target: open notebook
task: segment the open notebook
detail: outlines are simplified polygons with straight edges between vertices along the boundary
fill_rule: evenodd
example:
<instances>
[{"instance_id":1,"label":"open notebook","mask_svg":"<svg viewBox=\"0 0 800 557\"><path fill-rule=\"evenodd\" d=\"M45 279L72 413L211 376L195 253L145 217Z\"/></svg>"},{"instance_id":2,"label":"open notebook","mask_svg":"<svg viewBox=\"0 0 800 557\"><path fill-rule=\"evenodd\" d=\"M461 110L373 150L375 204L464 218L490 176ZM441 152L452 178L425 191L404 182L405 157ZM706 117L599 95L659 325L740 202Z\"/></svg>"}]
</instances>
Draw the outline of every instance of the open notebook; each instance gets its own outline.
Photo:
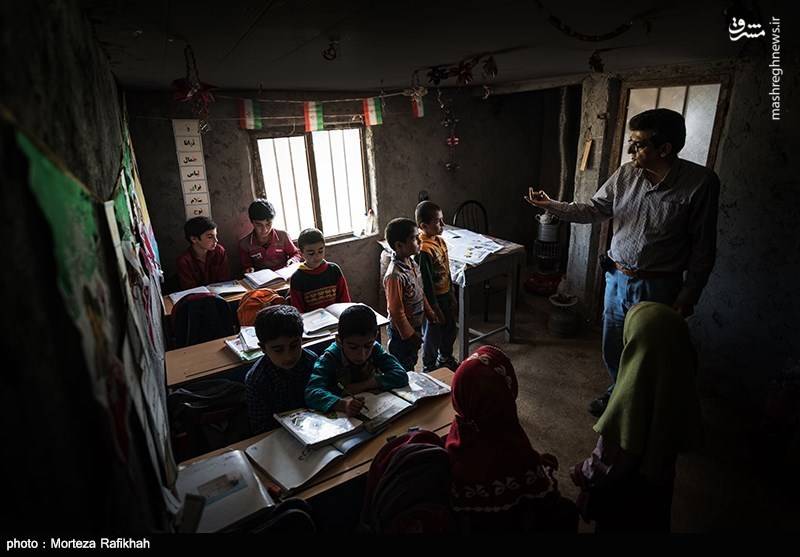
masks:
<instances>
[{"instance_id":1,"label":"open notebook","mask_svg":"<svg viewBox=\"0 0 800 557\"><path fill-rule=\"evenodd\" d=\"M237 294L242 294L247 292L247 288L239 284L235 281L227 281L229 282L216 283L206 286L202 286L173 293L169 295L170 300L175 304L182 298L190 294L199 293L211 293L221 296L225 296Z\"/></svg>"},{"instance_id":2,"label":"open notebook","mask_svg":"<svg viewBox=\"0 0 800 557\"><path fill-rule=\"evenodd\" d=\"M201 533L214 532L230 529L243 522L252 518L253 514L274 507L274 502L243 451L237 450L218 455L192 464L179 470L175 487L182 502L188 493L205 497L205 504L197 531Z\"/></svg>"},{"instance_id":3,"label":"open notebook","mask_svg":"<svg viewBox=\"0 0 800 557\"><path fill-rule=\"evenodd\" d=\"M279 429L244 449L248 457L286 491L291 492L301 487L334 461L345 456L349 451L372 438L374 434L362 431L333 443L314 449L306 448L284 429Z\"/></svg>"},{"instance_id":4,"label":"open notebook","mask_svg":"<svg viewBox=\"0 0 800 557\"><path fill-rule=\"evenodd\" d=\"M366 305L348 302L334 304L302 314L304 329L304 337L310 337L322 335L329 333L337 328L339 319L341 315L347 308L357 305ZM373 310L375 313L378 326L383 326L389 322L388 318Z\"/></svg>"},{"instance_id":5,"label":"open notebook","mask_svg":"<svg viewBox=\"0 0 800 557\"><path fill-rule=\"evenodd\" d=\"M301 408L274 415L277 422L306 448L312 449L333 443L338 440L362 431L376 432L392 421L409 411L418 400L451 392L449 386L425 374L408 372L409 386L379 393L365 392L355 395L364 400L364 407L358 417L348 417L340 412L323 413L308 409Z\"/></svg>"},{"instance_id":6,"label":"open notebook","mask_svg":"<svg viewBox=\"0 0 800 557\"><path fill-rule=\"evenodd\" d=\"M244 279L252 288L260 288L273 286L288 282L300 264L293 264L286 267L274 271L270 269L264 269L244 274Z\"/></svg>"}]
</instances>

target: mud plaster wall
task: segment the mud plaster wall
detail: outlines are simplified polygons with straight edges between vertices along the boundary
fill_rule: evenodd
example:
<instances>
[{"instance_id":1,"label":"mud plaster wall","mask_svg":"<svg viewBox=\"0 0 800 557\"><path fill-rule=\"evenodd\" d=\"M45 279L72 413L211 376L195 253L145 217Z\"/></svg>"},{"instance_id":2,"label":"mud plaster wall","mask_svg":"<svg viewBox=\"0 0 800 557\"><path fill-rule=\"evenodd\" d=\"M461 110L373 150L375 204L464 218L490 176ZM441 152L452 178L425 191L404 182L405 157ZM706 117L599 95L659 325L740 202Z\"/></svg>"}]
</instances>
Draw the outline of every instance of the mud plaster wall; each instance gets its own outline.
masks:
<instances>
[{"instance_id":1,"label":"mud plaster wall","mask_svg":"<svg viewBox=\"0 0 800 557\"><path fill-rule=\"evenodd\" d=\"M390 219L400 216L412 217L420 189L428 191L430 198L442 206L448 222L459 203L475 198L487 206L491 234L529 245L533 240L532 212L522 204L521 197L528 185L539 183L545 100L555 92L522 93L483 100L465 91L448 91L444 97L452 100L452 111L459 120L456 131L460 141L454 157L460 167L452 173L443 166L448 161L447 130L441 125L442 115L433 93L425 97L425 118L413 119L408 98L387 98L383 124L371 128L374 173L373 196L377 203L379 237ZM170 118L192 117L185 105L171 101L169 93L128 91L126 96L137 160L166 274L175 275L174 259L187 247L181 230L185 219ZM246 210L255 193L249 132L239 129L235 101L220 98L212 107L211 130L203 139L213 219L217 222L220 241L227 248L232 272L238 276L241 272L236 253L236 240L251 230ZM328 248L328 258L342 265L354 299L380 307L378 236L336 243ZM325 105L326 113L357 112L357 104ZM279 105L267 104L277 114L290 109L301 115L299 104L288 109ZM279 93L271 98L303 98L300 94ZM311 99L323 99L322 95L314 94Z\"/></svg>"},{"instance_id":2,"label":"mud plaster wall","mask_svg":"<svg viewBox=\"0 0 800 557\"><path fill-rule=\"evenodd\" d=\"M136 412L127 414L131 437L124 462L112 445L112 418L97 404L81 348L80 334L74 326L59 295L51 230L29 188L27 162L16 146L13 126L0 124L0 182L3 186L0 216L6 235L15 245L6 251L0 288L6 293L2 322L4 362L2 388L2 444L13 458L8 461L14 477L5 484L5 499L14 503L2 520L8 532L113 533L164 529L164 509ZM109 198L119 171L121 148L121 114L115 82L104 53L95 42L91 27L73 3L36 1L22 3L0 2L0 67L0 102L13 116L22 130L49 149L55 159L101 199ZM109 317L116 338L126 322L126 312L114 298ZM106 277L116 277L108 237L108 251L97 256Z\"/></svg>"}]
</instances>

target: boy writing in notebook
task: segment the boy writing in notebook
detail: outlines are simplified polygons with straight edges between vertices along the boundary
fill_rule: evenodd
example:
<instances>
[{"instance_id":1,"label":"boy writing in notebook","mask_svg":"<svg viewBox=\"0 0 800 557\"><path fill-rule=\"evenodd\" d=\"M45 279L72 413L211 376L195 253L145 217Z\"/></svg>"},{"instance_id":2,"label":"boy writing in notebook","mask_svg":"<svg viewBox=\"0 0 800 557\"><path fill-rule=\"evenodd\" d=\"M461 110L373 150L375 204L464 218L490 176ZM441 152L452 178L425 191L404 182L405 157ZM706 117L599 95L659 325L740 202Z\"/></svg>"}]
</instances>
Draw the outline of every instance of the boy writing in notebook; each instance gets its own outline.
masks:
<instances>
[{"instance_id":1,"label":"boy writing in notebook","mask_svg":"<svg viewBox=\"0 0 800 557\"><path fill-rule=\"evenodd\" d=\"M181 291L218 282L230 280L230 273L225 248L217 241L217 226L210 218L202 216L189 219L184 226L185 236L190 245L188 249L178 257L177 262L178 275Z\"/></svg>"},{"instance_id":2,"label":"boy writing in notebook","mask_svg":"<svg viewBox=\"0 0 800 557\"><path fill-rule=\"evenodd\" d=\"M323 353L314 365L313 372L305 392L305 401L309 408L324 412L335 410L353 416L358 415L364 406L364 401L354 395L366 391L378 389L387 390L402 387L409 383L405 369L395 357L385 351L376 339L378 328L374 311L368 306L360 304L348 308L341 314L335 342Z\"/></svg>"},{"instance_id":3,"label":"boy writing in notebook","mask_svg":"<svg viewBox=\"0 0 800 557\"><path fill-rule=\"evenodd\" d=\"M452 286L447 245L441 235L444 229L443 213L440 207L434 203L426 200L418 204L414 215L420 230L420 251L418 257L426 299L437 317L439 324L426 320L423 326L423 371L429 372L439 367L446 366L455 371L457 364L453 356L453 346L457 335L456 320L456 312L457 308Z\"/></svg>"},{"instance_id":4,"label":"boy writing in notebook","mask_svg":"<svg viewBox=\"0 0 800 557\"><path fill-rule=\"evenodd\" d=\"M247 273L267 268L273 270L284 268L289 264L300 260L300 253L286 232L273 228L272 224L276 214L274 207L270 202L264 199L257 199L251 203L248 209L248 214L253 227L252 231L238 242L240 261L243 272Z\"/></svg>"},{"instance_id":5,"label":"boy writing in notebook","mask_svg":"<svg viewBox=\"0 0 800 557\"><path fill-rule=\"evenodd\" d=\"M406 218L399 218L391 220L385 230L385 238L393 252L384 279L384 285L390 322L388 329L388 351L395 356L408 371L413 370L418 358L418 352L422 342L421 331L424 318L427 317L431 322L438 323L438 319L431 309L425 297L420 269L413 257L419 253L419 241L415 222Z\"/></svg>"},{"instance_id":6,"label":"boy writing in notebook","mask_svg":"<svg viewBox=\"0 0 800 557\"><path fill-rule=\"evenodd\" d=\"M351 301L347 283L345 278L339 266L325 260L325 241L322 232L314 227L302 231L298 238L298 245L304 260L292 276L290 282L290 303L302 313L304 313L336 303Z\"/></svg>"},{"instance_id":7,"label":"boy writing in notebook","mask_svg":"<svg viewBox=\"0 0 800 557\"><path fill-rule=\"evenodd\" d=\"M294 307L283 305L266 307L258 313L255 323L256 334L264 354L248 372L245 379L247 408L253 435L279 427L272 415L305 406L304 397L305 389L317 357L312 351L302 348L303 321L299 313Z\"/></svg>"}]
</instances>

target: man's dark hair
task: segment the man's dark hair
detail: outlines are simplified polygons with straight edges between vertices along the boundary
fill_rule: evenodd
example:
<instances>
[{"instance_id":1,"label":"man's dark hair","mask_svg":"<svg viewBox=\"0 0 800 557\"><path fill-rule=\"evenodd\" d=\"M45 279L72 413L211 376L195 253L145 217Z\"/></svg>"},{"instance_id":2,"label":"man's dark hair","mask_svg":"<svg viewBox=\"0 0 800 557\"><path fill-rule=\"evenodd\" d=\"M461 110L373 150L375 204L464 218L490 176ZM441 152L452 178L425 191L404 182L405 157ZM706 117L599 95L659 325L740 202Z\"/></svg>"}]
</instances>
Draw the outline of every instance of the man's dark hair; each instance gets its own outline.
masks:
<instances>
[{"instance_id":1,"label":"man's dark hair","mask_svg":"<svg viewBox=\"0 0 800 557\"><path fill-rule=\"evenodd\" d=\"M385 238L392 250L394 250L396 242L404 242L414 235L414 232L417 227L415 222L413 220L406 218L395 218L388 223L385 230Z\"/></svg>"},{"instance_id":2,"label":"man's dark hair","mask_svg":"<svg viewBox=\"0 0 800 557\"><path fill-rule=\"evenodd\" d=\"M303 320L298 310L292 306L286 305L276 305L267 307L258 312L255 321L255 330L260 343L264 343L282 336L293 337L302 337L303 331Z\"/></svg>"},{"instance_id":3,"label":"man's dark hair","mask_svg":"<svg viewBox=\"0 0 800 557\"><path fill-rule=\"evenodd\" d=\"M184 226L185 239L191 243L191 237L199 237L208 230L212 230L217 228L216 223L211 218L203 216L200 216L189 219Z\"/></svg>"},{"instance_id":4,"label":"man's dark hair","mask_svg":"<svg viewBox=\"0 0 800 557\"><path fill-rule=\"evenodd\" d=\"M301 251L303 250L305 246L318 243L324 243L324 237L321 231L315 228L309 228L302 230L298 238L298 246Z\"/></svg>"},{"instance_id":5,"label":"man's dark hair","mask_svg":"<svg viewBox=\"0 0 800 557\"><path fill-rule=\"evenodd\" d=\"M415 217L417 225L426 224L432 221L435 217L437 212L441 211L441 208L432 201L426 200L418 204L415 211Z\"/></svg>"},{"instance_id":6,"label":"man's dark hair","mask_svg":"<svg viewBox=\"0 0 800 557\"><path fill-rule=\"evenodd\" d=\"M375 313L370 307L363 304L358 304L349 307L341 313L338 325L338 332L339 338L343 340L346 338L357 335L368 335L373 337L377 337L377 322Z\"/></svg>"},{"instance_id":7,"label":"man's dark hair","mask_svg":"<svg viewBox=\"0 0 800 557\"><path fill-rule=\"evenodd\" d=\"M276 213L273 204L265 199L257 199L251 203L248 209L248 214L251 221L262 220L273 220Z\"/></svg>"},{"instance_id":8,"label":"man's dark hair","mask_svg":"<svg viewBox=\"0 0 800 557\"><path fill-rule=\"evenodd\" d=\"M686 130L684 117L679 113L668 109L661 108L644 111L630 118L629 127L631 131L649 131L653 133L651 140L657 148L666 143L671 143L673 155L677 155L685 144Z\"/></svg>"}]
</instances>

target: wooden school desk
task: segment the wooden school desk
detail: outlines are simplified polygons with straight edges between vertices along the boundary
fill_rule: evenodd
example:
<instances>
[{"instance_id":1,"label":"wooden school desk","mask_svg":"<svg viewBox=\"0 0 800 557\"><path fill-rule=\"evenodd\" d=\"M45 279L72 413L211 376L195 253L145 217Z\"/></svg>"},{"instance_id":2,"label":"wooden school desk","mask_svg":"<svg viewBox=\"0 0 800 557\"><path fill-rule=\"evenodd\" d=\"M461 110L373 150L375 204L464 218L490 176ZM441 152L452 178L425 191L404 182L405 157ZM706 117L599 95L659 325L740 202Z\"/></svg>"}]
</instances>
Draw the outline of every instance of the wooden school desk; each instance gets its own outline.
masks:
<instances>
[{"instance_id":1,"label":"wooden school desk","mask_svg":"<svg viewBox=\"0 0 800 557\"><path fill-rule=\"evenodd\" d=\"M410 427L417 427L431 431L441 436L447 434L455 415L451 403L450 395L443 395L438 397L420 400L414 409L399 418L386 429L370 440L355 448L343 458L337 460L313 478L297 492L291 495L304 499L310 499L344 483L367 473L373 459L386 442L386 438L406 433ZM238 449L244 450L250 445L273 433L266 432L182 463L182 466L225 452ZM431 372L432 376L449 385L454 374L448 369L441 368ZM275 483L257 466L253 466L257 474L269 483Z\"/></svg>"},{"instance_id":2,"label":"wooden school desk","mask_svg":"<svg viewBox=\"0 0 800 557\"><path fill-rule=\"evenodd\" d=\"M242 361L225 343L226 340L232 340L238 338L238 334L228 337L217 339L202 343L165 352L165 359L167 387L172 388L198 379L205 378L229 371L242 366L252 366L256 361ZM303 348L310 348L319 344L331 342L335 338L333 334L307 340L302 343Z\"/></svg>"},{"instance_id":3,"label":"wooden school desk","mask_svg":"<svg viewBox=\"0 0 800 557\"><path fill-rule=\"evenodd\" d=\"M274 290L285 297L289 289L289 284L287 281L283 281L267 288ZM168 294L163 296L164 315L167 316L171 315L174 304ZM236 303L237 304L246 293L237 293L221 297L231 304ZM240 279L235 281L238 284L244 287L249 291L254 289L245 281Z\"/></svg>"}]
</instances>

